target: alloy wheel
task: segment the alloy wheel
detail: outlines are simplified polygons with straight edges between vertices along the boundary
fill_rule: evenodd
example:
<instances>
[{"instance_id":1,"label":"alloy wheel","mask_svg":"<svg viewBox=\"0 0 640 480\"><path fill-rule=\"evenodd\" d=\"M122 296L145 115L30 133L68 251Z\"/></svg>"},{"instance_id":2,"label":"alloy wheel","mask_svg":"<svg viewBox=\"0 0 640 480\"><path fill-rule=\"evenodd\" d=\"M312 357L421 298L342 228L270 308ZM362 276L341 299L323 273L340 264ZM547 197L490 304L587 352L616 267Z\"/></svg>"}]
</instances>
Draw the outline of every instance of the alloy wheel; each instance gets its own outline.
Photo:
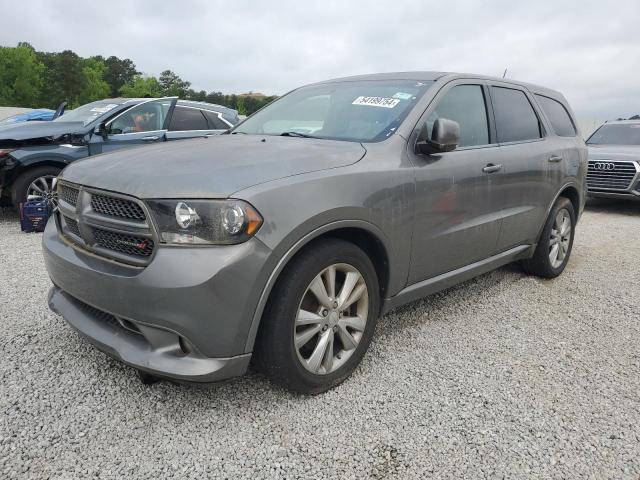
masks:
<instances>
[{"instance_id":1,"label":"alloy wheel","mask_svg":"<svg viewBox=\"0 0 640 480\"><path fill-rule=\"evenodd\" d=\"M551 230L549 245L549 259L553 268L557 268L561 266L568 252L570 244L572 228L570 215L568 210L563 208L557 214Z\"/></svg>"},{"instance_id":2,"label":"alloy wheel","mask_svg":"<svg viewBox=\"0 0 640 480\"><path fill-rule=\"evenodd\" d=\"M369 297L367 286L363 276L355 267L344 263L328 266L314 278L305 291L298 309L294 329L294 343L298 358L305 369L314 374L324 375L334 372L346 362L356 350L364 333L368 317Z\"/></svg>"},{"instance_id":3,"label":"alloy wheel","mask_svg":"<svg viewBox=\"0 0 640 480\"><path fill-rule=\"evenodd\" d=\"M57 203L57 193L56 188L57 180L57 176L53 175L44 175L33 180L29 185L27 189L27 201L38 200L47 200L51 205L55 206Z\"/></svg>"}]
</instances>

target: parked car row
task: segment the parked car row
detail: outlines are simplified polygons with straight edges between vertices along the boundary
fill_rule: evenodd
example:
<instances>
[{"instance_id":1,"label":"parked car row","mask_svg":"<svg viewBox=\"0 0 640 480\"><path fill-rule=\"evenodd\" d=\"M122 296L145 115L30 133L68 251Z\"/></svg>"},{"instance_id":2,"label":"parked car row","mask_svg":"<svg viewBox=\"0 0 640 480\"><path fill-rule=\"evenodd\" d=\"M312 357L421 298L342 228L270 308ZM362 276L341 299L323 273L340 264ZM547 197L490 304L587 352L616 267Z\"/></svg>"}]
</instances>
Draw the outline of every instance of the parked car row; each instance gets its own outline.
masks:
<instances>
[{"instance_id":1,"label":"parked car row","mask_svg":"<svg viewBox=\"0 0 640 480\"><path fill-rule=\"evenodd\" d=\"M297 392L318 393L343 382L360 363L372 339L378 317L389 310L511 262L521 262L526 272L548 278L560 275L569 261L576 229L586 199L587 150L565 97L552 89L502 79L434 72L419 72L360 76L308 85L283 96L213 141L194 141L115 152L74 163L63 170L58 181L59 204L43 235L45 265L53 282L48 304L96 347L139 371L147 382L159 377L201 382L215 381L243 374L251 364L277 383ZM55 150L84 140L78 151L108 152L121 142L156 142L194 128L178 130L170 113L176 99L149 100L114 116L118 101L89 108L86 129L60 129L55 135L69 137L48 149ZM203 107L178 103L174 111L192 115L199 110L210 124Z\"/></svg>"},{"instance_id":2,"label":"parked car row","mask_svg":"<svg viewBox=\"0 0 640 480\"><path fill-rule=\"evenodd\" d=\"M53 199L56 193L55 184L56 178L62 169L75 160L128 147L180 139L218 135L240 122L236 111L222 106L200 102L186 101L175 98L145 99L116 98L93 102L67 112L51 121L11 123L0 126L0 200L15 205L30 199L46 198Z\"/></svg>"}]
</instances>

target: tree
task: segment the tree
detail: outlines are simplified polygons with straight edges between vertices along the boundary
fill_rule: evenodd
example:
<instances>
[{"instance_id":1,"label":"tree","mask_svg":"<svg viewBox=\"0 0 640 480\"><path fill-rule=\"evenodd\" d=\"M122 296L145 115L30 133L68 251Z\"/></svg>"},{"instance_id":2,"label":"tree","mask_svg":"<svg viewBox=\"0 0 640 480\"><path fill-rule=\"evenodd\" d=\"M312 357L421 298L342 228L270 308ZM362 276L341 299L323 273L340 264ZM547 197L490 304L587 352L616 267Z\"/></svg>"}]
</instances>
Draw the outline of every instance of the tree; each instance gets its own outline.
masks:
<instances>
[{"instance_id":1,"label":"tree","mask_svg":"<svg viewBox=\"0 0 640 480\"><path fill-rule=\"evenodd\" d=\"M120 59L114 55L105 60L106 70L104 75L104 79L111 89L110 94L113 98L117 96L122 86L132 82L136 76L141 74L137 70L135 64L129 59Z\"/></svg>"},{"instance_id":2,"label":"tree","mask_svg":"<svg viewBox=\"0 0 640 480\"><path fill-rule=\"evenodd\" d=\"M107 69L105 62L102 57L93 57L82 60L82 69L85 80L85 87L78 100L81 105L93 101L105 98L110 96L110 86L104 79L105 73Z\"/></svg>"},{"instance_id":3,"label":"tree","mask_svg":"<svg viewBox=\"0 0 640 480\"><path fill-rule=\"evenodd\" d=\"M137 75L132 81L122 86L119 91L119 94L124 97L131 98L161 97L163 94L162 87L157 78L152 76L146 77L139 75Z\"/></svg>"},{"instance_id":4,"label":"tree","mask_svg":"<svg viewBox=\"0 0 640 480\"><path fill-rule=\"evenodd\" d=\"M191 84L190 82L182 80L179 76L170 70L166 70L161 73L159 80L162 87L163 96L176 96L184 98Z\"/></svg>"},{"instance_id":5,"label":"tree","mask_svg":"<svg viewBox=\"0 0 640 480\"><path fill-rule=\"evenodd\" d=\"M38 59L35 50L28 44L22 43L15 47L0 47L0 105L13 106L38 107L39 95L43 82L45 67Z\"/></svg>"},{"instance_id":6,"label":"tree","mask_svg":"<svg viewBox=\"0 0 640 480\"><path fill-rule=\"evenodd\" d=\"M640 120L640 115L635 115L631 117L630 116L629 120Z\"/></svg>"},{"instance_id":7,"label":"tree","mask_svg":"<svg viewBox=\"0 0 640 480\"><path fill-rule=\"evenodd\" d=\"M51 108L56 108L60 103L64 101L68 102L70 108L75 108L81 104L81 98L87 87L87 80L84 75L82 59L78 55L71 51L67 50L60 53L46 53L38 52L38 55L46 68L44 78L43 87L41 90L40 101L42 105Z\"/></svg>"}]
</instances>

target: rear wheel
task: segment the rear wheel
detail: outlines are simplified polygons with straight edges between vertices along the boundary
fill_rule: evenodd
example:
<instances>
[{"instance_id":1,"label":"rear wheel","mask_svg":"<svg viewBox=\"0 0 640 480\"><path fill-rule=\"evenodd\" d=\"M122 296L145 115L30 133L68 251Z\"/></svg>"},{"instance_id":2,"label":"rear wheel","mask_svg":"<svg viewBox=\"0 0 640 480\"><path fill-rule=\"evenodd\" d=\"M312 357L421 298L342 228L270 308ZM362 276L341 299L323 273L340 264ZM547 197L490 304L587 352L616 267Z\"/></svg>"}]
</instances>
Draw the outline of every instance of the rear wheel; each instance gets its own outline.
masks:
<instances>
[{"instance_id":1,"label":"rear wheel","mask_svg":"<svg viewBox=\"0 0 640 480\"><path fill-rule=\"evenodd\" d=\"M524 270L529 273L546 278L554 278L562 273L570 257L574 238L576 219L575 211L570 200L561 196L552 209L546 223L533 257L522 262Z\"/></svg>"},{"instance_id":2,"label":"rear wheel","mask_svg":"<svg viewBox=\"0 0 640 480\"><path fill-rule=\"evenodd\" d=\"M46 167L39 167L28 170L20 175L13 184L12 193L12 202L15 207L29 200L46 200L53 204L57 203L56 185L57 181L57 177L61 170L55 167L44 166Z\"/></svg>"},{"instance_id":3,"label":"rear wheel","mask_svg":"<svg viewBox=\"0 0 640 480\"><path fill-rule=\"evenodd\" d=\"M261 328L253 358L254 366L269 376L271 380L291 390L303 393L320 393L337 385L347 378L358 365L370 344L379 312L379 288L375 270L368 256L356 246L343 240L331 239L313 243L286 267L272 293L263 317Z\"/></svg>"}]
</instances>

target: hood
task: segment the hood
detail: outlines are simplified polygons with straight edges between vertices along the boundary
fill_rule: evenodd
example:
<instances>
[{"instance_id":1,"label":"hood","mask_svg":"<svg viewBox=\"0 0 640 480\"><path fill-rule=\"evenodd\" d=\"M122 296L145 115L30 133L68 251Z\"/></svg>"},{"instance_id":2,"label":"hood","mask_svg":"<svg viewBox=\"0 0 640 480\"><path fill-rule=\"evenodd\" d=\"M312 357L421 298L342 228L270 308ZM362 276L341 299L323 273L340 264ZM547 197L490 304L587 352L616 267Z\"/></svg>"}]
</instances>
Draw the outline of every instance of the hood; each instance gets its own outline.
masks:
<instances>
[{"instance_id":1,"label":"hood","mask_svg":"<svg viewBox=\"0 0 640 480\"><path fill-rule=\"evenodd\" d=\"M640 161L640 145L588 145L589 149L589 159L596 160L606 160L629 161Z\"/></svg>"},{"instance_id":2,"label":"hood","mask_svg":"<svg viewBox=\"0 0 640 480\"><path fill-rule=\"evenodd\" d=\"M9 140L18 141L29 140L46 137L56 137L67 134L76 133L82 133L86 129L82 122L35 122L13 123L0 125L0 142Z\"/></svg>"},{"instance_id":3,"label":"hood","mask_svg":"<svg viewBox=\"0 0 640 480\"><path fill-rule=\"evenodd\" d=\"M225 198L240 190L262 183L290 176L349 165L359 161L367 151L358 143L306 138L244 135L223 135L209 138L169 142L147 147L135 148L85 159L73 163L63 171L60 178L75 183L127 194L140 198Z\"/></svg>"}]
</instances>

